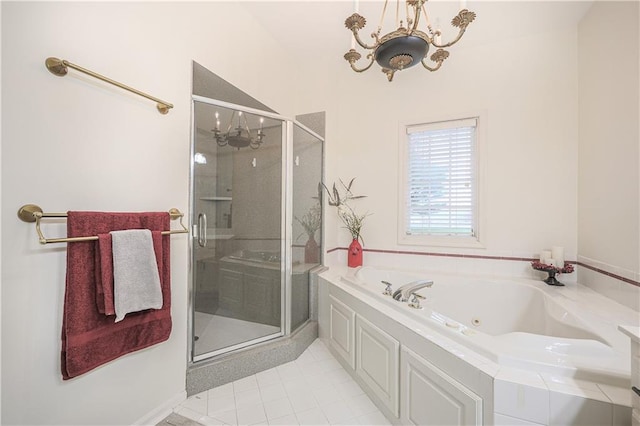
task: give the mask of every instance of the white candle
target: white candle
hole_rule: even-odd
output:
[[[552,254],[551,251],[547,250],[542,250],[540,254],[540,261],[541,263],[545,263],[546,259],[548,259],[552,258]]]
[[[551,257],[557,262],[557,266],[563,269],[565,260],[564,259],[564,251],[563,247],[555,246],[553,246],[551,252],[552,252],[552,256]]]
[[[557,266],[556,261],[555,259],[549,258],[545,258],[543,262],[542,263],[546,265],[555,266]]]
[[[465,0],[461,0],[460,3],[460,9],[462,10],[467,8],[467,1]]]

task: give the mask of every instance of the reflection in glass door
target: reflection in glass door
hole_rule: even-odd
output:
[[[310,271],[321,263],[322,231],[321,233],[322,217],[321,199],[322,193],[319,187],[322,177],[323,153],[323,141],[307,129],[294,122],[292,135],[293,155],[292,182],[292,208],[293,212],[292,235],[291,298],[291,331],[294,331],[308,320],[310,316]]]
[[[194,361],[281,335],[283,319],[283,266],[282,197],[283,143],[284,125],[281,119],[194,100],[194,133],[192,177],[192,222],[194,226],[192,256],[193,291],[192,352]]]

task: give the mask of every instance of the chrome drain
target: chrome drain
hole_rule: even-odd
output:
[[[481,325],[481,320],[477,318],[473,318],[472,321],[471,320],[473,326],[477,327]]]

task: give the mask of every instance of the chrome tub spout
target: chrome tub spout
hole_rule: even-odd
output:
[[[431,280],[418,280],[406,284],[397,289],[393,294],[392,297],[396,300],[403,302],[407,302],[411,294],[422,288],[429,288],[435,283]]]

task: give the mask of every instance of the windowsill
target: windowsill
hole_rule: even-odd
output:
[[[475,237],[432,236],[400,235],[398,238],[398,244],[401,245],[424,246],[460,248],[475,248],[482,249],[487,248]]]

